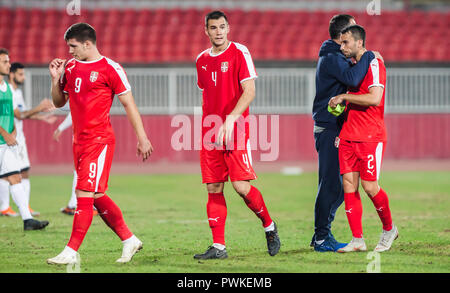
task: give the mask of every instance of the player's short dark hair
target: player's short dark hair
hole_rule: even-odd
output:
[[[213,11],[207,14],[205,18],[205,24],[206,28],[208,25],[208,21],[211,19],[217,19],[215,20],[222,18],[220,17],[224,17],[224,18],[228,24],[228,20],[224,12],[216,10],[217,11]]]
[[[69,27],[65,33],[64,38],[67,42],[70,39],[74,39],[79,42],[84,42],[88,40],[90,40],[94,45],[96,42],[96,32],[94,28],[90,25],[86,23],[76,23]]]
[[[341,33],[344,34],[348,32],[351,32],[352,36],[355,40],[362,40],[363,42],[363,47],[365,47],[365,43],[366,35],[365,29],[362,26],[358,25],[352,25],[343,29]]]
[[[10,73],[14,73],[19,69],[23,69],[26,67],[21,63],[17,62],[13,62],[15,63],[12,63],[10,69]]]
[[[8,50],[4,48],[0,48],[0,55],[9,55],[9,51]]]
[[[342,30],[346,27],[349,26],[350,22],[354,17],[350,15],[346,14],[337,14],[339,15],[334,15],[331,19],[329,25],[329,32],[331,39],[338,39],[340,35]]]

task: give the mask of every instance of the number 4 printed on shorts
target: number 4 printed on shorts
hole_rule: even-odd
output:
[[[246,165],[249,170],[250,168],[250,166],[249,159],[247,154],[242,154],[243,161],[245,165]]]

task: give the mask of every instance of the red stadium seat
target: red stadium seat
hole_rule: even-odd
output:
[[[191,62],[202,51],[211,46],[203,31],[203,17],[211,10],[194,8],[184,9],[110,9],[82,10],[82,16],[69,16],[62,10],[37,8],[27,9],[19,7],[14,9],[0,8],[0,35],[2,45],[16,51],[15,56],[22,58],[24,63],[47,65],[49,58],[68,55],[68,48],[62,38],[67,27],[76,22],[87,21],[97,29],[99,47],[102,53],[118,61],[127,63],[154,62]],[[255,60],[317,60],[317,52],[322,42],[328,38],[328,22],[331,17],[341,11],[307,11],[226,9],[231,25],[230,39],[242,43],[248,47]],[[354,15],[358,23],[367,28],[367,48],[380,51],[386,60],[402,62],[413,61],[448,62],[450,58],[448,51],[450,12],[428,12],[413,10],[411,11],[383,11],[382,16],[370,16],[363,12],[351,11],[347,13]],[[43,44],[42,50],[36,50],[36,43]]]

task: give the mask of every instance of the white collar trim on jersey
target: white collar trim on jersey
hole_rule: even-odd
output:
[[[84,61],[78,60],[75,58],[76,61],[82,63],[88,64],[90,63],[94,63],[99,61],[103,59],[104,58],[106,57],[102,56],[99,58],[99,59],[91,61]]]
[[[209,55],[212,57],[215,57],[220,55],[226,51],[230,46],[232,42],[230,40],[229,43],[226,49],[221,52],[217,54],[213,54],[212,51],[212,46],[209,51]]]

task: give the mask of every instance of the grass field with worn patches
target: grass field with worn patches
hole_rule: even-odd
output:
[[[313,232],[314,206],[317,183],[317,173],[305,173],[298,176],[286,176],[278,174],[260,174],[254,184],[261,190],[272,217],[277,223],[282,244],[281,252],[273,258],[268,255],[264,233],[259,220],[246,206],[241,198],[226,184],[225,192],[228,208],[226,239],[229,258],[225,260],[199,261],[192,259],[195,253],[204,252],[211,243],[211,234],[206,218],[207,193],[199,175],[111,175],[108,194],[122,209],[128,226],[144,242],[144,248],[127,264],[116,264],[115,260],[121,255],[122,244],[118,237],[105,225],[100,217],[95,217],[80,250],[82,273],[196,273],[200,272],[267,273],[365,272],[370,260],[367,253],[340,254],[336,253],[318,253],[308,246]],[[383,172],[379,184],[388,192],[394,222],[399,228],[399,236],[391,250],[380,255],[380,272],[446,272],[450,272],[450,172],[406,172]],[[70,236],[73,217],[59,213],[59,209],[67,204],[70,195],[72,176],[39,176],[31,177],[31,207],[41,212],[41,219],[49,220],[50,224],[45,230],[24,232],[21,218],[0,217],[0,272],[54,273],[67,271],[66,266],[51,266],[46,264],[46,259],[55,256],[64,248]],[[370,252],[375,247],[381,232],[381,224],[372,203],[362,190],[363,206],[363,227],[367,246]],[[347,242],[352,238],[342,205],[333,224],[333,232],[338,241]]]

